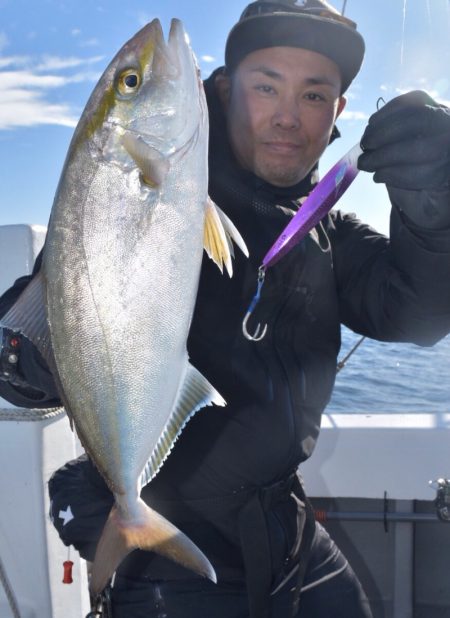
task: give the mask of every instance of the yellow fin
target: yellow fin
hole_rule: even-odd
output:
[[[208,197],[205,215],[204,242],[204,248],[208,255],[217,265],[222,273],[224,264],[230,278],[233,273],[231,257],[234,257],[234,253],[232,241],[234,241],[244,254],[248,257],[248,251],[245,243],[235,226],[220,208]]]
[[[90,582],[91,595],[95,597],[102,591],[121,562],[131,551],[138,548],[155,552],[176,562],[202,576],[216,582],[216,574],[210,562],[197,546],[184,534],[166,519],[148,506],[138,498],[137,508],[138,514],[134,521],[126,521],[121,519],[118,508],[113,506],[103,531],[97,547]]]

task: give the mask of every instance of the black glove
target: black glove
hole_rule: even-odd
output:
[[[391,100],[371,117],[360,143],[364,151],[358,161],[359,169],[374,173],[374,181],[386,184],[392,202],[416,224],[432,230],[450,226],[450,109],[437,103],[427,94],[421,91],[414,91]]]
[[[79,552],[82,557],[90,561],[94,559],[96,546],[104,526],[114,502],[114,498],[103,479],[87,456],[83,455],[77,459],[69,462],[55,472],[48,481],[48,489],[51,502],[50,507],[50,517],[61,539],[66,546],[73,545]]]

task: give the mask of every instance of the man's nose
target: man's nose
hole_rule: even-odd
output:
[[[300,116],[300,112],[298,104],[295,100],[286,99],[280,100],[272,119],[274,126],[287,130],[293,130],[299,128],[301,123]]]

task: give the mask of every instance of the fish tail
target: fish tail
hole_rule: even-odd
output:
[[[121,519],[117,506],[113,506],[100,538],[97,548],[90,578],[90,590],[93,597],[101,593],[123,559],[133,550],[137,549],[153,551],[172,560],[204,577],[216,583],[216,574],[210,562],[197,546],[183,533],[166,519],[139,499],[138,506],[138,518],[130,522]]]

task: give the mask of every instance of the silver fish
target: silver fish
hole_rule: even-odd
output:
[[[152,21],[123,46],[101,77],[88,102],[73,137],[52,208],[41,270],[2,322],[34,340],[51,367],[60,389],[62,400],[84,446],[115,496],[115,502],[98,545],[90,582],[92,594],[99,593],[126,554],[136,548],[154,550],[215,581],[215,573],[209,561],[187,537],[140,499],[141,488],[155,476],[189,418],[203,405],[225,405],[225,401],[189,362],[186,345],[198,287],[203,247],[222,269],[222,263],[231,271],[231,238],[246,252],[245,245],[229,219],[207,198],[208,113],[199,71],[180,21],[173,19],[167,44],[158,20]]]

